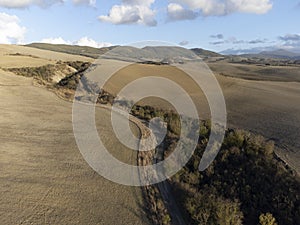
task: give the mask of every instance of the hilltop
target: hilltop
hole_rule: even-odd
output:
[[[224,56],[222,54],[207,50],[200,48],[194,48],[190,50],[192,51],[197,55],[201,57],[220,57]]]
[[[89,57],[95,59],[111,50],[112,50],[119,46],[104,47],[102,48],[97,48],[85,46],[68,45],[62,44],[58,44],[36,43],[25,45],[25,46],[33,48],[65,53],[69,54],[78,55]],[[180,47],[165,47],[160,46],[156,47],[144,47],[143,52],[147,52],[148,55],[160,53],[163,55],[169,55],[166,53],[171,52],[173,54],[179,51],[181,54],[183,48],[186,52],[185,54],[189,59],[193,53],[202,58],[218,57],[222,57],[222,55],[218,53],[200,48],[196,48],[190,49],[192,51],[187,54],[188,50],[184,48]],[[137,48],[127,46],[123,46],[118,48],[118,55],[122,50],[124,56],[131,54],[135,55],[138,51],[138,55],[141,54],[141,51]]]
[[[95,59],[99,57],[99,56],[103,54],[116,47],[114,46],[110,47],[96,48],[85,46],[68,45],[62,44],[57,44],[37,43],[33,43],[31,44],[25,45],[25,46],[33,48],[41,49],[46,50],[57,52],[59,52],[76,55],[87,56],[85,57],[95,58]]]

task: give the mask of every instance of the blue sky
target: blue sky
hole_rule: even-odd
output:
[[[275,48],[284,48],[294,51],[300,51],[300,0],[181,0],[46,0],[0,0],[0,43],[25,43],[38,42],[61,43],[96,46],[120,45],[143,40],[157,40],[181,44],[188,48],[199,47],[220,52],[227,49],[232,49],[242,52],[243,49],[250,49],[259,50]]]

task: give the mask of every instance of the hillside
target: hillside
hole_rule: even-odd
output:
[[[0,68],[9,68],[32,67],[37,67],[49,64],[54,64],[59,61],[78,61],[91,62],[92,60],[91,58],[78,55],[72,55],[63,53],[44,50],[23,46],[15,45],[10,45],[0,44]]]
[[[300,59],[300,54],[299,54],[282,49],[277,49],[279,50],[269,51],[264,51],[259,54],[259,55],[263,57],[274,58],[278,58],[295,59]]]
[[[228,55],[236,56],[234,55],[238,55],[240,57],[249,58],[268,59],[287,60],[299,60],[300,58],[300,53],[297,53],[293,52],[283,49],[277,49],[268,51],[263,51],[256,53],[238,54],[233,53]]]
[[[124,61],[141,62],[161,62],[167,64],[174,62],[182,62],[186,60],[191,60],[198,59],[198,56],[191,51],[185,48],[174,46],[148,46],[140,49],[135,47],[129,46],[121,46],[116,48],[115,48],[110,51],[106,54],[105,54],[104,58]]]
[[[207,143],[210,126],[209,121],[202,121],[200,129],[200,137],[195,154],[185,168],[170,180],[173,189],[169,194],[182,210],[184,219],[190,224],[229,224],[243,224],[248,225],[257,224],[262,217],[272,216],[281,224],[295,224],[299,217],[299,182],[296,174],[299,170],[299,123],[300,107],[294,103],[299,101],[299,82],[286,82],[296,81],[299,67],[250,65],[230,62],[225,59],[207,63],[216,74],[227,104],[228,120],[228,130],[221,150],[215,162],[204,172],[198,172],[199,161]],[[42,217],[31,217],[37,209],[53,220],[57,217],[60,223],[67,221],[92,224],[96,224],[98,215],[105,224],[118,224],[118,221],[111,221],[109,216],[114,213],[116,201],[121,201],[119,214],[125,218],[127,224],[149,224],[143,218],[154,216],[159,212],[168,213],[163,203],[158,204],[157,191],[147,191],[147,202],[140,189],[124,189],[119,186],[111,186],[101,178],[94,182],[96,176],[84,166],[82,158],[78,155],[71,128],[71,105],[40,88],[35,88],[31,83],[46,87],[65,99],[73,99],[77,85],[91,64],[92,58],[21,46],[11,46],[9,52],[6,45],[6,53],[1,52],[3,60],[8,58],[16,65],[2,66],[0,81],[3,86],[1,90],[5,100],[0,103],[6,109],[2,115],[4,140],[9,139],[13,131],[20,134],[7,146],[14,151],[12,155],[7,155],[5,144],[2,150],[4,169],[13,180],[4,178],[4,185],[11,185],[14,189],[8,192],[3,185],[4,199],[14,204],[7,204],[7,212],[11,210],[18,201],[24,201],[24,207],[28,208],[28,214],[20,215],[23,222],[42,223]],[[160,76],[174,81],[182,86],[191,97],[199,111],[201,119],[209,119],[209,112],[205,96],[187,75],[177,68],[169,65],[148,65],[140,63],[127,66],[115,73],[102,89],[97,102],[101,104],[110,105],[122,88],[136,79],[152,76]],[[180,132],[177,115],[170,104],[156,98],[148,98],[140,101],[132,109],[132,114],[144,121],[150,121],[153,116],[161,116],[168,125],[168,134],[163,143],[164,147],[163,156],[167,157],[176,145]],[[112,50],[105,57],[112,59],[119,59],[123,61],[100,59],[98,64],[113,67],[125,60],[141,60],[147,59],[160,60],[179,60],[192,59],[196,55],[185,48],[175,47],[146,47],[142,49],[130,47],[120,47]],[[113,148],[112,155],[126,163],[136,163],[137,156],[128,149],[121,149],[109,126],[110,120],[108,112],[99,109],[95,116],[100,135]],[[59,179],[50,190],[40,187],[43,181],[34,177],[40,177],[41,165],[47,168],[49,179]],[[69,186],[75,187],[83,180],[93,189],[87,189],[82,199],[76,189],[70,189],[72,193],[63,191]],[[72,208],[85,207],[82,214],[70,212],[65,215],[51,201]],[[113,200],[107,192],[98,193],[96,187],[103,186],[122,195],[115,194]],[[38,170],[31,170],[25,176],[14,172],[24,170],[23,164],[29,162],[34,162],[28,166]],[[20,164],[5,164],[10,160],[15,159],[21,154],[25,154],[19,159]],[[93,199],[99,200],[92,203],[92,207],[101,211],[93,214],[88,206]],[[84,85],[88,91],[97,87],[85,80]],[[69,177],[62,189],[57,188],[64,177]],[[31,209],[30,201],[25,200],[37,197],[34,201],[37,206]],[[165,90],[175,98],[181,98],[175,91]],[[16,144],[15,140],[27,146],[30,150],[21,148]],[[170,224],[170,217],[159,217],[165,219],[164,225]],[[28,179],[32,180],[36,185],[26,186]],[[17,214],[23,211],[23,205],[15,209]],[[40,156],[43,163],[35,165],[36,159]],[[22,188],[21,196],[13,200],[11,196],[15,197]],[[19,217],[8,218],[17,224]],[[126,213],[126,207],[132,208],[132,214]],[[90,96],[77,96],[84,101]],[[40,142],[46,143],[44,148],[40,149]],[[135,87],[135,92],[140,93],[139,87]],[[48,157],[55,158],[55,165]],[[234,128],[246,129],[252,132],[239,130]],[[89,61],[78,61],[78,57]],[[43,133],[36,136],[36,130]],[[75,174],[76,178],[72,177],[68,172]],[[254,134],[264,134],[264,138]],[[278,79],[285,75],[284,81]],[[28,127],[34,127],[33,133]],[[8,224],[5,217],[3,224]],[[26,189],[35,191],[27,193]],[[26,182],[18,182],[23,178]],[[72,61],[66,61],[70,56]],[[156,206],[161,209],[155,211]],[[44,163],[46,159],[50,164]],[[74,195],[79,197],[74,200]]]
[[[48,50],[52,51],[85,56],[92,58],[97,58],[100,56],[117,47],[117,46],[99,48],[95,48],[86,46],[66,45],[62,44],[55,44],[37,43],[27,44],[26,46],[39,49]],[[142,49],[149,54],[164,53],[162,54],[167,55],[168,51],[173,53],[176,52],[182,53],[182,47],[177,47],[146,47]],[[193,53],[200,57],[222,57],[222,55],[218,53],[200,48],[189,49],[193,52],[188,54],[188,58]],[[137,48],[127,46],[123,46],[121,51],[119,48],[118,52],[120,51],[127,54],[133,54],[137,52]]]
[[[201,57],[221,57],[224,55],[211,51],[200,48],[194,48],[190,50],[192,51],[197,55]]]
[[[145,202],[140,188],[127,187],[108,181],[93,171],[84,160],[77,147],[73,132],[72,121],[72,103],[62,100],[52,93],[42,88],[32,86],[32,79],[21,76],[16,76],[9,72],[0,71],[0,92],[1,98],[0,105],[1,109],[0,120],[1,144],[0,148],[1,182],[0,186],[1,198],[0,204],[1,212],[0,224],[104,224],[108,225],[139,224],[149,225],[147,217],[149,213],[144,211]],[[95,114],[96,127],[101,135],[101,139],[113,155],[117,155],[119,159],[129,164],[136,164],[136,153],[125,147],[115,138],[110,122],[110,111],[103,109],[97,108]],[[139,136],[139,129],[132,124],[133,131]],[[120,118],[124,123],[128,123],[126,119]]]
[[[95,48],[86,46],[67,45],[61,44],[55,44],[37,43],[33,43],[31,44],[25,45],[29,47],[35,48],[57,52],[68,53],[66,54],[80,55],[92,58],[97,58],[101,55],[105,53],[114,48],[114,47]]]

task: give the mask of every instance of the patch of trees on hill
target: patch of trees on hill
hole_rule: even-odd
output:
[[[85,71],[91,66],[91,63],[78,61],[73,61],[75,62],[66,62],[68,66],[69,66],[73,68],[77,71],[68,75],[62,79],[56,84],[55,83],[55,87],[60,88],[65,88],[73,90],[76,90],[80,80],[83,76]]]
[[[63,62],[59,61],[55,64],[50,64],[42,66],[36,67],[31,67],[11,68],[4,69],[17,75],[27,77],[32,77],[43,82],[53,83],[52,77],[53,78],[56,74],[57,73],[62,73],[66,75],[57,85],[62,87],[65,86],[66,88],[73,89],[75,90],[80,79],[91,64],[92,63],[77,61]],[[71,73],[68,69],[69,68],[73,68],[76,72]]]
[[[207,142],[208,135],[200,141],[193,157],[183,170],[172,179],[174,189],[177,194],[179,202],[186,211],[190,218],[191,224],[268,224],[275,224],[276,220],[278,224],[291,225],[299,224],[300,218],[300,185],[299,178],[277,158],[274,152],[274,143],[266,141],[262,136],[255,135],[245,131],[239,130],[228,130],[222,148],[213,164],[203,172],[198,172],[198,166]]]
[[[192,158],[186,166],[170,180],[173,190],[179,204],[185,212],[186,219],[189,224],[213,225],[217,224],[222,225],[236,225],[240,224],[253,225],[274,225],[278,224],[289,225],[295,225],[299,224],[300,218],[300,184],[299,177],[286,165],[278,158],[274,152],[274,142],[268,141],[262,136],[253,134],[247,131],[230,129],[226,131],[225,139],[221,149],[217,157],[207,170],[200,172],[198,167],[208,141],[210,130],[210,121],[202,121],[201,124],[198,145]],[[167,111],[148,106],[139,106],[135,105],[132,110],[132,114],[142,119],[149,121],[155,117],[159,117],[168,123],[168,132],[164,141],[167,148],[165,151],[165,157],[168,157],[169,153],[173,151],[176,146],[180,129],[179,124],[179,117],[174,111]]]

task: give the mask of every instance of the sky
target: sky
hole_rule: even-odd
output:
[[[275,49],[277,48],[300,52],[300,0],[0,0],[0,44],[25,44],[35,42],[43,42],[47,43],[83,45],[95,47],[102,47],[112,45],[124,45],[140,41],[153,40],[168,42],[190,48],[198,47],[219,52],[231,52],[241,53]]]

